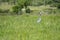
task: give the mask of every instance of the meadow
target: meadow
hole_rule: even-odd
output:
[[[1,16],[0,14],[0,40],[60,40],[60,16],[58,15],[45,15],[41,16],[42,19],[40,23],[37,23],[37,19],[40,17],[36,15],[28,15],[30,16],[24,15],[17,15],[19,16],[15,15],[7,15]]]
[[[58,10],[54,10],[58,12],[56,12],[57,14],[52,13],[54,14],[51,13],[53,12],[49,12],[52,14],[45,14],[45,11],[44,14],[45,15],[39,16],[40,15],[36,13],[39,13],[40,10],[43,10],[48,9],[46,8],[50,6],[43,7],[45,6],[38,7],[34,7],[28,6],[32,9],[30,10],[36,10],[34,11],[29,15],[24,14],[22,15],[5,15],[7,14],[3,15],[4,14],[0,15],[0,40],[60,40],[60,13],[59,15],[60,11]],[[0,8],[5,9],[9,9],[10,8],[13,7],[9,5],[8,8],[7,8],[7,4],[4,8],[4,5],[3,4],[1,7],[0,5]],[[37,19],[40,18],[41,18],[41,22],[39,23],[37,23]],[[39,9],[39,10],[38,11],[38,9]]]

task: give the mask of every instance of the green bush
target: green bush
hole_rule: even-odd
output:
[[[58,7],[56,8],[60,9],[60,3],[55,3],[50,5],[52,6],[50,7]]]
[[[19,7],[18,6],[14,6],[13,5],[12,10],[14,13],[18,13],[18,12]]]
[[[9,9],[0,9],[0,13],[8,13],[9,11]]]
[[[2,9],[0,9],[0,14],[2,11]]]
[[[13,6],[12,9],[13,13],[19,14],[20,13],[21,15],[21,11],[23,7],[23,5],[19,5],[17,6]]]
[[[31,11],[28,7],[26,10],[26,13],[30,13]]]
[[[60,4],[58,4],[57,8],[60,9]]]

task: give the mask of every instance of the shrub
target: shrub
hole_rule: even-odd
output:
[[[9,9],[5,10],[3,10],[4,13],[8,13],[9,11]]]
[[[13,6],[12,9],[13,13],[20,14],[21,14],[21,10],[23,7],[23,5],[19,5],[17,6]]]
[[[60,3],[56,3],[49,5],[52,7],[58,7],[56,8],[60,9]]]
[[[0,14],[2,11],[2,9],[0,9]]]
[[[13,5],[12,10],[14,13],[18,13],[18,12],[19,7],[18,6],[14,6]]]
[[[26,10],[26,13],[30,13],[31,11],[28,7]]]
[[[8,13],[9,11],[9,9],[0,9],[0,13]]]
[[[60,4],[58,4],[57,8],[60,9]]]

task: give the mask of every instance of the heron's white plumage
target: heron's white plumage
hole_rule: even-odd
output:
[[[37,23],[40,23],[41,22],[41,18],[40,17],[37,21]]]

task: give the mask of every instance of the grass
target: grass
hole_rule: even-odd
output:
[[[60,13],[59,15],[60,11],[58,10],[54,10],[58,12],[55,13],[59,13],[57,15],[51,14],[53,15],[48,14],[50,15],[45,15],[41,16],[42,20],[41,23],[37,23],[37,19],[40,17],[36,15],[39,15],[35,13],[41,12],[39,11],[42,10],[47,9],[50,7],[48,6],[43,6],[35,7],[29,6],[30,9],[35,11],[33,12],[28,16],[23,14],[24,15],[17,15],[19,16],[15,15],[3,15],[2,13],[2,17],[0,14],[0,40],[60,40]],[[9,9],[13,6],[7,4],[5,5],[6,6],[2,5],[0,7],[1,8],[3,9]],[[7,7],[7,5],[8,5],[8,8]],[[44,13],[45,13],[45,12],[44,11]]]
[[[17,15],[19,16],[15,15],[6,15],[4,16],[0,16],[0,40],[60,40],[60,16],[56,15],[46,15],[48,16],[44,15],[46,16],[41,16],[42,20],[41,23],[37,23],[36,20],[37,22],[38,16],[36,15],[28,15],[30,16],[22,15]]]

